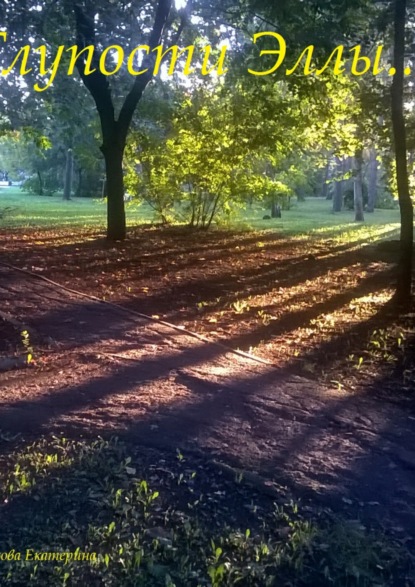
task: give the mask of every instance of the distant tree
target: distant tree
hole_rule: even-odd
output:
[[[360,148],[355,154],[354,163],[354,199],[355,221],[361,222],[364,221],[363,204],[363,180],[362,176],[363,158],[363,153]]]
[[[73,152],[72,148],[67,150],[66,159],[65,176],[64,187],[63,200],[70,200],[72,191],[73,171]]]
[[[372,147],[369,151],[368,172],[368,196],[367,213],[373,213],[376,204],[377,198],[377,190],[378,170],[378,166],[376,149]]]
[[[332,208],[333,212],[339,212],[342,210],[343,204],[343,162],[340,158],[336,157],[336,170],[337,172],[334,178],[334,191],[332,201]]]

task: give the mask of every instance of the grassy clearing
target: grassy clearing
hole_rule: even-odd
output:
[[[0,530],[1,545],[0,580],[2,585],[70,586],[75,585],[170,587],[215,587],[239,585],[261,587],[282,585],[320,586],[409,585],[410,557],[400,545],[366,528],[359,522],[336,518],[327,510],[318,512],[294,503],[275,502],[245,485],[242,477],[227,479],[211,469],[209,463],[187,458],[178,451],[176,456],[156,453],[144,457],[142,452],[135,454],[118,440],[73,441],[63,438],[51,437],[41,439],[2,458],[0,482],[2,524]],[[6,560],[3,553],[12,553],[14,560]]]
[[[69,201],[65,201],[59,196],[37,196],[23,192],[18,188],[0,188],[0,208],[11,207],[10,211],[1,223],[1,227],[22,228],[45,228],[84,227],[104,229],[106,221],[106,205],[105,201],[86,198],[73,198]],[[147,206],[127,205],[127,219],[129,226],[151,221],[152,217],[151,211]]]
[[[244,231],[255,231],[272,230],[290,237],[297,236],[302,237],[312,235],[325,239],[332,239],[342,242],[347,240],[351,241],[364,240],[370,241],[382,237],[396,236],[399,225],[399,210],[376,210],[374,214],[366,214],[365,224],[358,224],[353,221],[353,212],[347,211],[336,214],[331,213],[331,203],[323,199],[312,198],[304,202],[294,203],[291,210],[283,212],[283,219],[263,220],[263,216],[266,210],[259,206],[238,212],[233,220],[224,227]],[[66,203],[60,196],[43,197],[27,194],[16,188],[0,188],[0,208],[10,207],[11,211],[1,222],[1,226],[15,228],[27,227],[42,228],[86,227],[104,229],[106,221],[106,206],[104,201],[81,198],[74,198]],[[130,203],[126,207],[128,226],[151,222],[155,219],[153,213],[149,206]]]
[[[353,211],[344,211],[334,214],[331,210],[331,202],[321,198],[311,198],[303,202],[294,203],[289,211],[282,211],[282,219],[263,220],[264,210],[258,206],[246,211],[232,225],[253,230],[276,230],[287,236],[307,236],[311,235],[327,239],[332,239],[343,241],[347,239],[353,240],[370,239],[389,234],[396,233],[399,226],[399,210],[377,210],[372,214],[365,214],[365,223],[355,223]]]

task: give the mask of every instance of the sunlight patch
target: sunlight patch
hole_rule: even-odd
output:
[[[391,290],[383,290],[382,292],[378,292],[357,298],[353,299],[350,303],[350,306],[355,306],[361,304],[384,304],[390,300],[392,294]]]

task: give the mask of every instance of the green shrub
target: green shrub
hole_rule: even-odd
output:
[[[354,188],[350,188],[345,191],[343,197],[343,205],[346,210],[354,210]],[[364,182],[362,185],[363,199],[363,204],[365,207],[368,203],[368,190],[367,186]]]

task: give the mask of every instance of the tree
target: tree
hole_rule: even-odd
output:
[[[72,187],[73,173],[73,152],[72,148],[67,150],[66,159],[65,176],[64,187],[63,200],[70,200],[71,198]]]
[[[363,153],[361,149],[357,149],[354,160],[354,199],[355,221],[361,222],[364,221],[363,204],[363,180],[362,175],[363,157]]]
[[[266,149],[269,139],[269,125],[264,124],[268,135],[261,144],[261,127],[254,133],[241,114],[247,106],[254,107],[247,95],[231,92],[218,84],[214,87],[202,87],[193,90],[191,99],[184,95],[167,128],[155,131],[148,128],[133,134],[129,143],[127,160],[128,172],[126,181],[130,191],[146,201],[151,206],[162,221],[183,220],[191,227],[209,228],[218,213],[230,214],[238,204],[242,204],[248,193],[258,191],[264,198],[271,190],[283,194],[287,188],[278,178],[277,173],[265,173],[279,157],[276,153],[275,139]],[[251,142],[255,140],[255,152]]]
[[[395,297],[396,301],[407,304],[411,297],[413,250],[413,205],[410,196],[407,163],[406,128],[403,105],[404,87],[404,65],[406,10],[406,0],[395,0],[394,27],[394,61],[395,74],[393,78],[391,90],[392,121],[395,151],[397,186],[401,218],[400,247],[400,256],[398,266],[398,276]]]
[[[373,214],[377,199],[378,166],[376,149],[373,146],[369,151],[368,174],[368,197],[367,212]]]
[[[334,181],[334,191],[332,201],[332,208],[333,212],[341,212],[343,205],[343,186],[344,164],[344,160],[342,160],[338,157],[336,157],[337,177]]]
[[[105,159],[106,173],[106,185],[108,202],[107,223],[107,239],[112,240],[123,240],[126,235],[126,223],[124,203],[123,157],[128,133],[136,107],[153,75],[152,66],[153,54],[149,60],[148,71],[141,76],[137,76],[121,107],[118,117],[116,117],[115,106],[109,81],[99,69],[95,63],[96,70],[90,75],[85,74],[86,57],[77,60],[77,68],[83,82],[94,99],[100,119],[102,135],[102,141],[101,150]],[[94,19],[95,7],[90,4],[87,11],[82,7],[81,3],[75,2],[73,6],[76,22],[76,37],[78,48],[83,49],[90,45],[95,48],[95,60],[99,60],[99,46],[96,36]],[[149,41],[150,49],[154,49],[161,41],[163,32],[172,7],[172,0],[158,0]]]
[[[47,44],[48,56],[53,55],[58,45],[70,46],[76,41],[78,57],[76,63],[80,78],[92,97],[99,115],[102,138],[101,151],[104,157],[107,177],[108,211],[107,237],[112,240],[124,239],[126,235],[122,162],[127,136],[136,107],[152,77],[156,55],[151,50],[162,43],[163,32],[169,31],[175,38],[173,44],[177,42],[187,19],[187,10],[176,11],[172,8],[173,0],[158,0],[154,6],[144,0],[132,2],[109,2],[105,0],[65,0],[61,3],[38,0],[10,0],[3,10],[4,23],[9,33],[8,43],[1,43],[0,50],[6,57],[6,63],[11,63],[21,47],[28,43],[29,34],[38,44]],[[124,64],[120,67],[119,75],[108,77],[99,69],[100,62],[104,49],[118,42],[128,52],[144,42],[149,46],[149,53],[144,59],[143,66],[148,65],[148,72],[135,77],[133,85],[129,83],[130,77]],[[10,72],[9,84],[2,84],[0,96],[7,105],[6,111],[10,126],[17,129],[22,123],[23,111],[15,118],[13,103],[19,103],[19,97],[27,102],[26,95],[32,99],[34,92],[23,91],[17,69]],[[35,96],[38,103],[42,102],[57,89],[58,79],[46,92]],[[26,83],[41,80],[38,64],[26,78]],[[88,52],[78,54],[89,47],[93,47],[93,58],[90,65],[93,72],[87,75]],[[69,81],[74,85],[81,85],[73,76]],[[108,62],[113,55],[107,51]],[[74,145],[68,144],[66,148],[74,148]],[[66,55],[61,63],[63,67]]]

